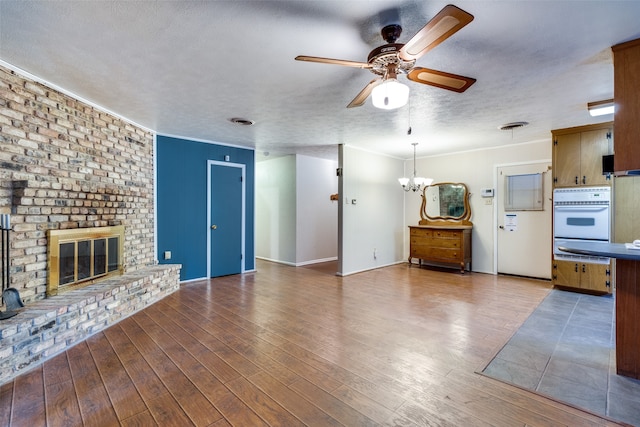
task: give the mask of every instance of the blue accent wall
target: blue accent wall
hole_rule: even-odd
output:
[[[255,158],[253,150],[158,135],[156,139],[157,155],[157,227],[158,259],[160,263],[182,263],[181,280],[187,280],[207,277],[207,236],[210,226],[207,222],[207,160],[223,161],[227,154],[232,162],[246,165],[246,178],[245,270],[255,270],[255,219]],[[164,251],[172,251],[171,260],[163,260]]]

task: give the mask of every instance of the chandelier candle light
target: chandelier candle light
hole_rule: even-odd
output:
[[[434,180],[430,178],[418,177],[416,175],[416,147],[419,143],[412,143],[414,148],[413,163],[413,174],[411,178],[405,178],[407,177],[399,178],[398,180],[406,192],[411,191],[417,192],[422,188],[430,185]]]

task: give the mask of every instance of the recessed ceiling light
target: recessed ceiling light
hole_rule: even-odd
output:
[[[525,121],[519,121],[517,122],[513,122],[502,125],[498,127],[498,129],[503,130],[512,130],[521,127],[527,126],[529,123]]]
[[[227,119],[233,123],[245,126],[250,126],[254,124],[255,122],[251,120],[247,119],[234,117],[234,118]]]

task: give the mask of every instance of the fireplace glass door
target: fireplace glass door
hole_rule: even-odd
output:
[[[67,230],[50,230],[49,235],[49,280],[47,293],[54,296],[60,287],[70,288],[80,284],[92,283],[99,278],[122,273],[123,268],[122,257],[124,230],[123,226]]]
[[[63,243],[60,244],[59,266],[59,286],[65,285],[86,280],[86,279],[98,277],[118,269],[119,253],[119,237],[86,240]]]

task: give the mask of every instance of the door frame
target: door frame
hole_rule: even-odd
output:
[[[497,200],[498,180],[498,170],[503,167],[530,165],[546,163],[552,164],[552,159],[544,159],[542,160],[526,161],[498,164],[494,164],[493,169],[493,185],[496,192],[496,196],[493,201]],[[497,275],[498,273],[498,209],[497,203],[493,203],[493,274]],[[548,190],[552,191],[553,187]]]
[[[214,166],[241,168],[242,183],[241,208],[242,212],[241,217],[241,253],[242,257],[241,262],[241,274],[246,271],[245,267],[246,253],[245,255],[246,225],[246,164],[225,162],[221,161],[209,160],[207,162],[207,222],[206,226],[207,234],[207,278],[211,278],[211,233],[210,229],[211,219],[211,206],[212,202],[211,197],[211,190],[212,186],[211,177],[211,168]]]

